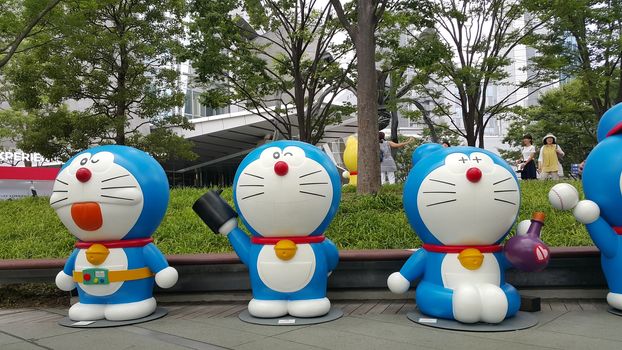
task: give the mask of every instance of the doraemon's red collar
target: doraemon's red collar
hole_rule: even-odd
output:
[[[619,227],[612,227],[615,232],[619,235],[622,235],[622,226],[617,226]]]
[[[456,245],[450,246],[427,244],[423,244],[423,249],[429,252],[440,253],[459,253],[466,249],[471,248],[477,249],[482,253],[493,253],[502,251],[503,247],[502,245],[462,245],[458,246]]]
[[[86,249],[90,248],[93,244],[99,244],[103,245],[107,248],[121,248],[142,247],[148,244],[153,242],[153,238],[140,238],[138,239],[119,240],[103,241],[94,241],[90,242],[84,241],[79,241],[75,243],[75,247],[81,249]]]
[[[325,240],[325,235],[320,235],[318,236],[313,236],[291,237],[257,237],[255,236],[251,237],[251,243],[255,244],[266,245],[274,245],[283,240],[289,240],[297,244],[320,243]]]
[[[606,136],[607,137],[613,136],[613,135],[622,133],[622,122],[620,122],[609,131]]]

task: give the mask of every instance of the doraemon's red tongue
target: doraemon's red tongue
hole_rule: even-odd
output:
[[[85,202],[81,203],[77,203],[73,204],[71,208],[71,212],[72,218],[77,226],[81,229],[87,231],[94,231],[99,229],[103,225],[103,220],[101,210],[99,204],[95,202]]]

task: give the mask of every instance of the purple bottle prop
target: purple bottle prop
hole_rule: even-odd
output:
[[[539,271],[543,269],[547,266],[550,259],[550,252],[548,247],[540,239],[541,230],[544,225],[545,214],[542,212],[535,212],[532,216],[530,227],[525,235],[516,235],[507,241],[504,247],[504,252],[507,259],[511,262],[513,266],[521,270],[530,272],[535,271]]]

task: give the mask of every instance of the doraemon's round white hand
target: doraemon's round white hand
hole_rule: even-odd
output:
[[[343,171],[342,173],[342,177],[345,179],[349,179],[350,177],[350,172],[346,170],[347,171]]]
[[[575,218],[580,222],[584,224],[591,224],[599,218],[600,214],[600,209],[598,205],[594,202],[589,200],[581,200],[576,206],[573,211]]]
[[[177,282],[178,278],[178,271],[174,268],[169,266],[159,272],[155,276],[155,281],[158,286],[162,288],[169,288],[173,286]]]
[[[237,218],[231,218],[226,222],[218,229],[218,233],[226,236],[237,227]]]
[[[70,291],[77,287],[75,281],[74,283],[73,277],[68,275],[61,270],[57,275],[55,279],[55,282],[58,288],[64,291]]]
[[[516,235],[526,235],[529,228],[531,224],[531,221],[529,220],[524,220],[520,222],[519,222],[516,229]]]
[[[391,292],[398,294],[402,294],[408,291],[410,287],[411,283],[399,272],[393,272],[389,277],[387,281],[387,285]]]

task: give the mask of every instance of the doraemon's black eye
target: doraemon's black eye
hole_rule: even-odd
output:
[[[95,164],[95,163],[99,162],[99,159],[93,159],[95,158],[91,159],[91,163]]]
[[[290,152],[286,152],[285,151],[284,156],[290,155],[288,156],[292,156],[294,155]]]
[[[278,152],[274,152],[273,154],[273,158],[275,159],[279,159],[280,157],[280,153]]]
[[[80,161],[80,165],[84,166],[88,161],[88,158],[84,158]]]

